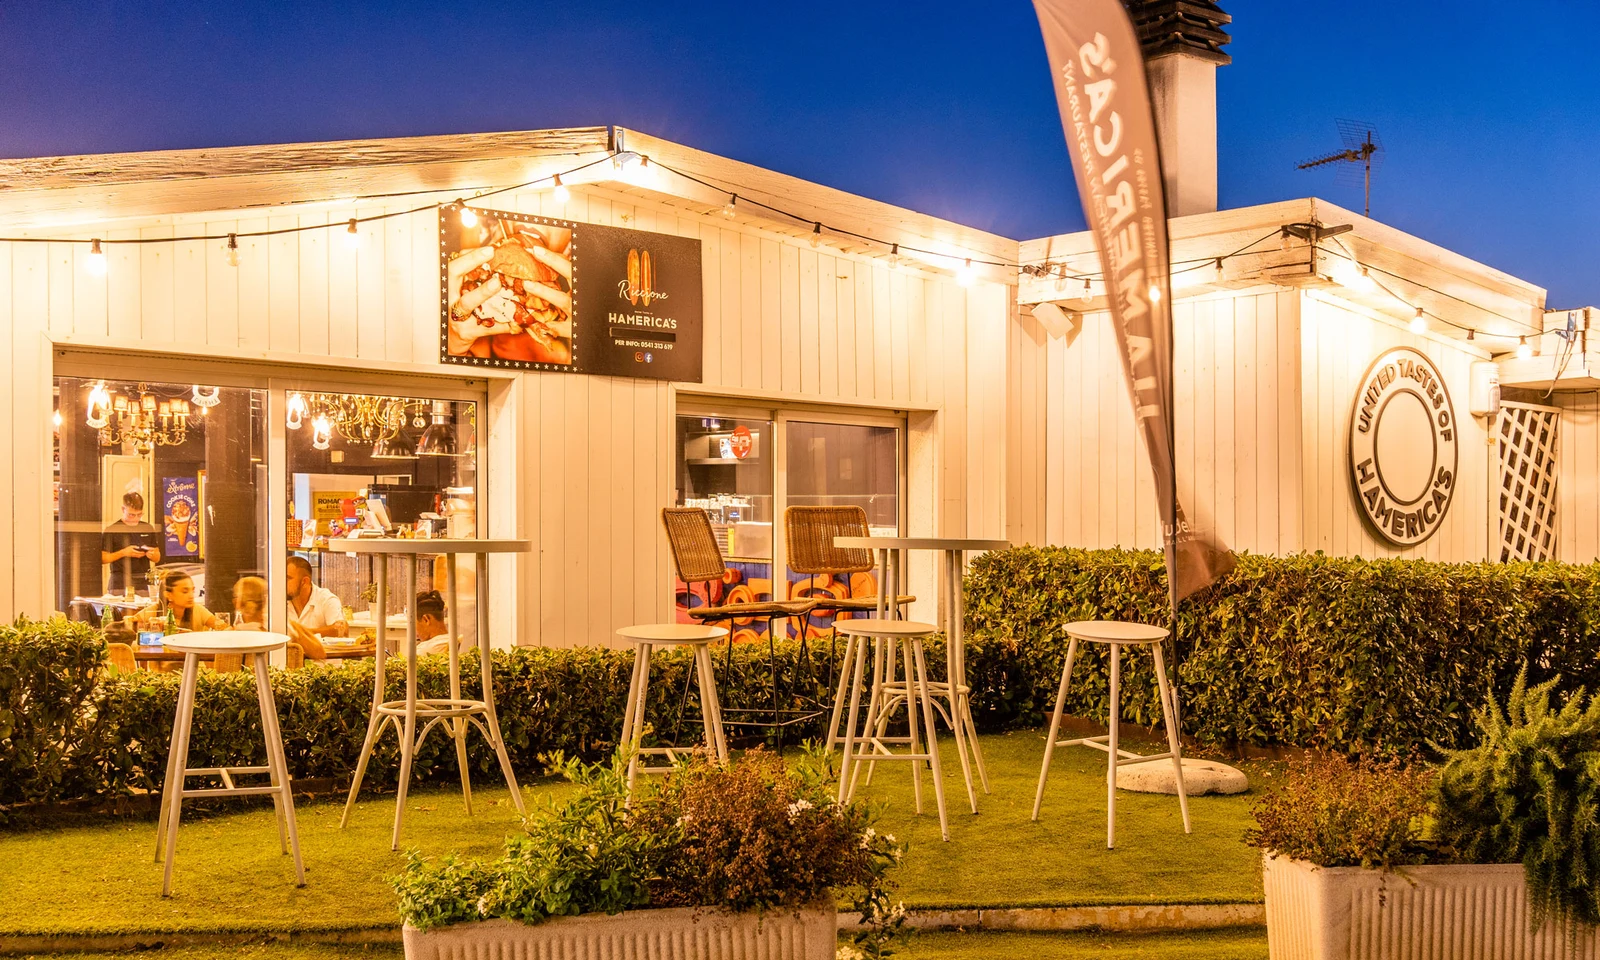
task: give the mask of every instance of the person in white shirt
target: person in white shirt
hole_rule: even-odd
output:
[[[417,596],[417,622],[418,654],[447,653],[449,648],[446,607],[441,594],[437,591],[424,591]]]
[[[332,592],[313,583],[311,566],[308,561],[298,556],[289,556],[287,563],[287,589],[290,618],[311,632],[320,636],[345,637],[348,633],[348,625],[344,616],[342,603]]]

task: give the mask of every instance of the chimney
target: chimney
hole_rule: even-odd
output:
[[[1216,67],[1230,63],[1232,58],[1220,48],[1232,39],[1223,29],[1232,19],[1211,0],[1123,0],[1136,28],[1146,62],[1163,165],[1168,216],[1176,217],[1217,210]]]

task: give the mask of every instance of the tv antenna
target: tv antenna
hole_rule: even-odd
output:
[[[1340,169],[1337,182],[1352,186],[1359,175],[1364,186],[1365,204],[1364,214],[1370,218],[1371,181],[1373,170],[1381,165],[1384,153],[1382,142],[1371,123],[1357,120],[1339,119],[1335,123],[1346,148],[1296,164],[1298,169],[1308,169],[1334,163],[1351,164]]]

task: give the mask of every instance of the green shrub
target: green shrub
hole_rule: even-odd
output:
[[[658,783],[646,777],[628,804],[626,753],[618,752],[607,762],[589,764],[557,756],[550,762],[575,788],[527,817],[525,834],[508,839],[505,856],[491,863],[430,862],[411,856],[402,875],[392,878],[404,921],[422,929],[473,919],[502,918],[532,924],[554,917],[672,906],[721,907],[740,911],[806,907],[848,888],[862,892],[857,902],[876,903],[886,899],[887,869],[904,855],[902,845],[872,829],[873,814],[861,803],[835,804],[826,778],[813,769],[826,760],[810,752],[794,770],[775,754],[757,749],[722,767],[699,755],[677,766]],[[881,935],[860,941],[879,956],[900,925],[876,923]]]
[[[0,808],[23,802],[49,802],[93,792],[98,786],[94,759],[97,725],[102,718],[90,707],[95,682],[105,658],[106,645],[98,632],[88,625],[58,617],[40,622],[20,616],[12,625],[0,626]]]
[[[1552,709],[1554,680],[1529,688],[1524,674],[1518,676],[1503,712],[1493,699],[1475,714],[1480,734],[1480,744],[1452,755],[1440,776],[1438,806],[1439,835],[1450,842],[1459,858],[1470,863],[1523,863],[1535,925],[1552,919],[1559,925],[1600,923],[1600,698],[1586,698],[1581,690],[1565,698],[1559,709]]]
[[[1535,682],[1559,675],[1562,689],[1600,689],[1600,565],[1447,563],[1336,558],[1315,554],[1276,558],[1243,554],[1232,574],[1182,604],[1179,624],[1184,732],[1208,743],[1320,747],[1350,754],[1407,755],[1435,743],[1451,748],[1468,742],[1472,728],[1470,705],[1511,684],[1522,662],[1533,664]],[[1167,624],[1165,569],[1159,552],[1024,547],[978,557],[966,582],[969,667],[979,728],[1040,726],[1047,721],[1067,646],[1059,624],[1076,619],[1120,619]],[[1075,715],[1106,718],[1108,690],[1104,645],[1082,645],[1067,710]],[[1149,657],[1125,656],[1123,690],[1125,717],[1147,724],[1156,722],[1158,697]]]
[[[1280,783],[1256,802],[1252,812],[1256,825],[1246,833],[1246,842],[1271,853],[1330,867],[1356,866],[1386,869],[1438,860],[1438,854],[1424,836],[1431,809],[1434,772],[1424,767],[1350,760],[1337,756],[1326,760],[1295,763]]]

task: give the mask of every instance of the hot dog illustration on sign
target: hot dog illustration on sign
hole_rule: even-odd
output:
[[[1440,529],[1454,496],[1458,472],[1459,432],[1452,401],[1444,377],[1428,357],[1411,348],[1394,348],[1379,355],[1362,378],[1353,405],[1349,430],[1350,478],[1358,509],[1373,532],[1393,546],[1408,547],[1425,542]]]

